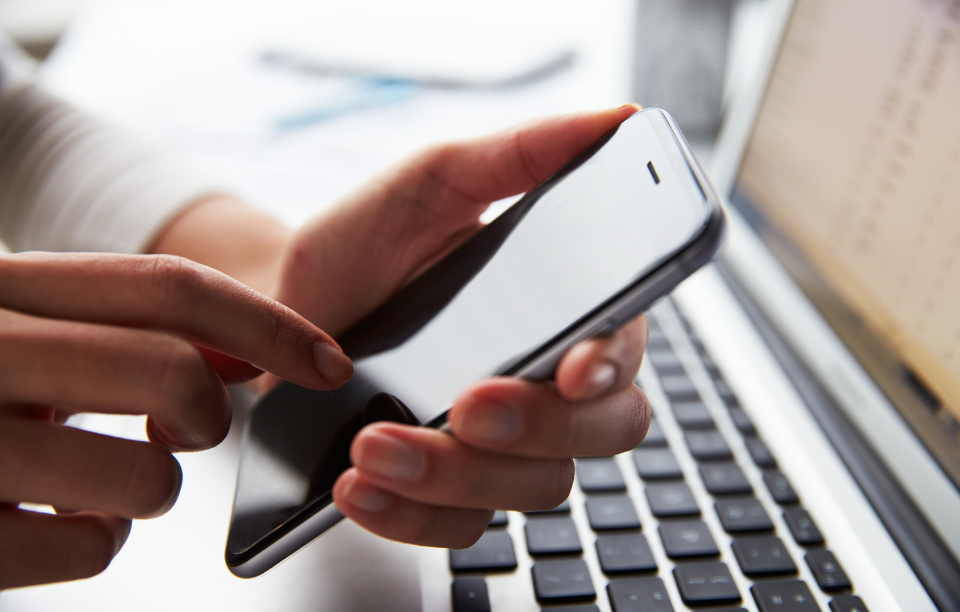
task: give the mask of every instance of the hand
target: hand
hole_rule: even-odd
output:
[[[615,454],[636,446],[645,434],[651,414],[645,398],[633,382],[648,335],[642,316],[610,337],[591,340],[571,349],[560,364],[553,384],[503,378],[481,381],[463,392],[448,415],[454,437],[435,430],[379,422],[366,428],[354,439],[351,454],[355,467],[344,473],[335,485],[334,498],[341,512],[371,531],[397,540],[435,546],[467,547],[480,536],[494,509],[534,510],[552,508],[567,497],[574,475],[572,456]],[[634,106],[546,119],[485,138],[434,147],[391,169],[300,230],[292,239],[281,272],[277,298],[336,337],[479,228],[479,216],[492,201],[529,190],[586,147],[637,110]]]
[[[459,396],[447,417],[454,437],[433,429],[378,422],[361,430],[351,447],[351,458],[355,466],[343,474],[335,485],[334,496],[338,509],[357,523],[384,537],[422,545],[461,548],[471,546],[482,534],[495,509],[528,511],[554,508],[568,497],[574,476],[573,456],[609,456],[634,448],[644,437],[650,422],[649,403],[633,382],[647,338],[648,326],[642,315],[610,337],[593,339],[571,348],[558,367],[555,384],[530,382],[511,378],[488,379],[472,385]]]
[[[183,476],[171,451],[198,450],[218,445],[229,429],[231,408],[224,384],[252,378],[264,370],[313,389],[332,389],[350,378],[352,365],[329,336],[287,308],[214,270],[175,257],[29,254],[0,255],[0,589],[93,576],[105,568],[126,540],[133,519],[162,516],[176,501]],[[146,414],[149,443],[117,439],[61,425],[68,415],[79,412]],[[17,509],[21,501],[53,505],[57,516]]]

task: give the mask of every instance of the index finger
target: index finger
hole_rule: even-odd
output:
[[[72,254],[24,253],[0,256],[0,306],[26,313],[52,318],[168,331],[182,336],[197,344],[241,360],[302,386],[326,391],[342,384],[352,375],[352,364],[330,336],[287,307],[212,269],[182,258],[163,255],[139,256],[104,254]]]

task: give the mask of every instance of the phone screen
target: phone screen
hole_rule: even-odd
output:
[[[353,379],[337,391],[316,392],[285,384],[264,399],[252,415],[242,457],[228,551],[241,554],[308,505],[327,499],[336,477],[349,466],[348,451],[353,435],[367,422],[385,419],[428,424],[444,412],[467,384],[487,376],[513,371],[539,349],[574,328],[590,314],[676,253],[702,231],[711,210],[671,131],[656,128],[656,122],[668,125],[659,111],[644,111],[631,117],[558,174],[536,188],[339,340],[356,365]]]

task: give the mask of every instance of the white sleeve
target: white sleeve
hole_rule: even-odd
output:
[[[157,150],[127,134],[87,116],[41,90],[28,78],[26,63],[0,35],[0,239],[12,250],[143,252],[166,223],[189,203],[224,190],[181,160]]]

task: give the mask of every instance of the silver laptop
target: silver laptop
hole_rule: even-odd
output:
[[[652,402],[656,424],[639,448],[614,458],[578,459],[578,480],[567,503],[551,513],[499,513],[479,543],[469,550],[428,553],[421,572],[425,611],[544,610],[635,612],[705,609],[771,612],[960,610],[960,201],[960,2],[943,0],[800,0],[768,3],[777,23],[756,78],[734,96],[713,161],[713,178],[729,200],[733,230],[723,261],[697,275],[651,311],[651,342],[638,380]]]

